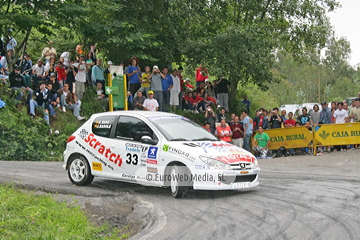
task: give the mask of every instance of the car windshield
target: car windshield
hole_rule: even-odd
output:
[[[149,119],[157,128],[164,136],[168,141],[218,141],[218,138],[213,135],[202,127],[186,118],[181,116],[159,116],[154,117],[149,117]]]

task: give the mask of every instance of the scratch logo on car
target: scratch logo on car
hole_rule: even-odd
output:
[[[97,146],[98,147],[97,151],[110,161],[116,164],[120,167],[122,164],[122,159],[120,155],[121,154],[116,154],[112,152],[110,148],[106,148],[105,145],[104,145],[94,137],[94,134],[89,134],[84,141],[89,144],[88,145],[96,150]]]

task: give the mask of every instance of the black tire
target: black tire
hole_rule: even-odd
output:
[[[177,176],[183,176],[187,175],[190,179],[190,176],[187,171],[185,166],[181,166],[174,164],[176,165],[171,166],[170,175],[171,173],[170,190],[171,192],[173,197],[178,198],[183,198],[187,196],[189,188],[190,182],[191,181],[183,181],[181,182],[177,181],[176,175]]]
[[[72,183],[77,185],[80,186],[84,186],[89,184],[93,181],[94,177],[91,173],[90,167],[88,162],[86,158],[82,156],[78,155],[73,157],[72,157],[69,162],[68,171],[68,175]]]

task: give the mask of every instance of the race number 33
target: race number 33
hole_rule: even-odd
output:
[[[127,153],[126,157],[127,155],[127,158],[126,163],[129,164],[137,165],[138,163],[138,156],[137,154],[133,154],[133,156],[131,153]]]

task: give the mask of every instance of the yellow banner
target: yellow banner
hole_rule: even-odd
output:
[[[322,125],[318,128],[316,128],[315,135],[315,139],[323,145],[325,146],[334,145],[343,145],[356,144],[360,144],[360,123],[347,123],[343,124],[328,124]]]
[[[290,127],[286,128],[272,129],[264,131],[265,132],[269,135],[271,143],[269,145],[269,149],[271,150],[275,150],[280,148],[281,147],[285,147],[286,149],[295,148],[308,147],[311,142],[313,139],[313,134],[308,128],[304,127]]]

